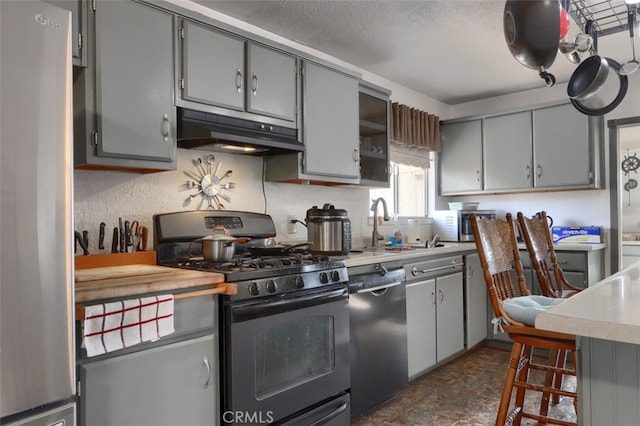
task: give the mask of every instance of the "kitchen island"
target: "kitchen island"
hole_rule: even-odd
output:
[[[536,317],[536,328],[560,332],[575,334],[578,340],[578,415],[581,425],[617,425],[621,426],[640,425],[640,262],[636,262],[617,273],[605,279]]]

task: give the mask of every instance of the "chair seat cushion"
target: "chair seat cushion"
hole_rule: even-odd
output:
[[[535,326],[535,319],[538,314],[560,303],[562,303],[563,299],[536,295],[531,295],[527,296],[523,296],[506,299],[502,302],[505,310],[512,319],[531,326]]]

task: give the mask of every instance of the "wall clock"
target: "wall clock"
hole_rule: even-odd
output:
[[[225,207],[221,200],[230,203],[231,199],[229,195],[224,192],[235,189],[235,183],[229,182],[222,182],[232,175],[232,170],[228,170],[220,175],[221,161],[216,162],[214,154],[209,154],[204,159],[198,158],[193,160],[196,172],[184,172],[191,180],[186,181],[184,185],[187,189],[192,189],[198,191],[192,194],[185,200],[185,204],[189,204],[194,198],[201,196],[201,202],[199,206],[200,208],[206,200],[209,209],[224,209]]]

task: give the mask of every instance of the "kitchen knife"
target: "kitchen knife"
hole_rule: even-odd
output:
[[[88,249],[89,245],[89,238],[88,231],[84,230],[83,229],[82,236],[82,240],[84,244],[82,247],[84,251],[83,255],[88,255],[89,253]]]
[[[119,250],[121,253],[125,252],[125,247],[126,249],[125,242],[125,231],[123,221],[121,217],[119,219]]]
[[[101,222],[99,226],[99,237],[98,248],[101,250],[105,248],[104,244],[105,230],[106,224],[103,222]]]
[[[118,252],[118,248],[119,232],[118,227],[114,227],[113,230],[112,242],[111,253],[116,253]]]
[[[131,232],[131,226],[130,222],[127,220],[124,222],[125,232],[124,252],[129,252],[129,247],[132,243]]]
[[[142,226],[140,231],[141,235],[140,250],[145,251],[146,251],[147,247],[148,235],[148,229],[146,226]]]
[[[74,232],[76,244],[79,244],[82,249],[83,249],[83,253],[84,255],[88,255],[89,254],[87,246],[85,242],[81,233],[77,231]]]

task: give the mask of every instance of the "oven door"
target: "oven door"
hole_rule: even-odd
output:
[[[349,336],[348,291],[346,285],[329,290],[291,295],[283,299],[244,303],[227,307],[224,365],[223,373],[225,384],[223,422],[227,424],[255,424],[276,422],[295,413],[302,412],[350,388],[349,360]]]

